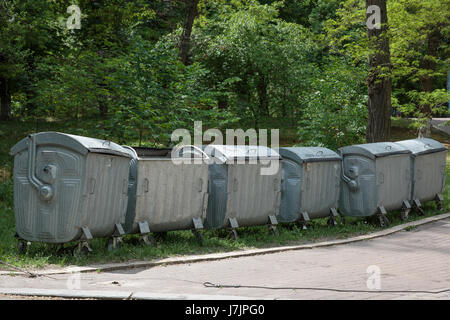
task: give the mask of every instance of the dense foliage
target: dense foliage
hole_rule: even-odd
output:
[[[177,128],[192,129],[194,120],[202,120],[206,127],[224,127],[234,122],[258,128],[269,120],[281,127],[296,127],[302,143],[335,147],[364,141],[367,114],[367,63],[368,47],[365,23],[365,2],[361,0],[282,0],[218,0],[198,1],[198,11],[190,38],[190,64],[183,64],[179,56],[180,42],[190,1],[172,0],[143,1],[105,0],[0,0],[0,68],[1,118],[23,120],[97,120],[98,137],[114,137],[123,141],[159,145],[170,144],[170,133]],[[393,79],[392,102],[396,112],[409,116],[424,117],[447,112],[448,93],[445,89],[448,66],[449,0],[388,0],[392,68],[388,69]],[[80,29],[68,29],[67,22],[72,13],[66,9],[76,3],[81,10]]]

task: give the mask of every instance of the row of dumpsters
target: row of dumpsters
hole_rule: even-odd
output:
[[[387,211],[400,211],[402,219],[406,219],[411,209],[423,215],[422,202],[435,201],[439,210],[443,208],[447,148],[437,141],[425,138],[402,141],[365,144],[342,147],[337,152],[321,147],[292,147],[273,149],[261,146],[232,146],[228,145],[184,146],[168,149],[121,146],[109,141],[55,132],[43,132],[29,136],[16,144],[10,152],[14,157],[14,197],[16,232],[20,253],[32,242],[61,244],[76,242],[76,250],[86,253],[91,251],[89,243],[93,238],[108,238],[107,245],[110,249],[119,246],[124,235],[137,233],[142,242],[150,244],[155,240],[152,234],[161,234],[176,230],[192,230],[197,238],[202,241],[202,229],[227,229],[232,237],[237,238],[237,227],[266,225],[276,235],[278,223],[299,223],[305,229],[310,219],[327,218],[330,225],[336,224],[338,216],[343,222],[345,216],[369,217],[376,216],[383,227],[388,225]]]

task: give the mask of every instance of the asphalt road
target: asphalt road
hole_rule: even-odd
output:
[[[387,236],[370,240],[335,246],[214,261],[156,267],[145,269],[132,269],[120,271],[96,273],[52,275],[51,277],[28,278],[23,276],[0,276],[0,289],[14,288],[55,289],[66,293],[88,292],[121,294],[126,295],[139,293],[142,298],[177,298],[187,299],[200,295],[217,299],[228,297],[263,299],[450,299],[450,292],[437,294],[409,292],[389,293],[374,292],[373,290],[385,290],[406,291],[410,290],[431,291],[450,289],[450,219],[445,219]],[[262,288],[207,288],[202,284],[208,282],[220,284],[260,286]],[[307,287],[319,289],[329,289],[350,290],[350,292],[339,292],[327,290],[278,289],[272,287]],[[353,292],[351,290],[366,290],[369,293]]]

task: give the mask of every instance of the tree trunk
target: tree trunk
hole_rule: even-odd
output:
[[[427,58],[427,56],[437,58],[439,46],[441,30],[440,30],[439,26],[431,32],[427,37],[427,48],[426,55],[423,59],[421,63],[421,67],[423,70],[427,70],[429,71],[420,78],[421,87],[423,92],[433,92],[433,78],[428,74],[434,71],[436,67],[436,63],[434,59]],[[423,137],[431,137],[431,128],[432,110],[432,106],[428,104],[424,104],[419,106],[420,111],[427,119],[425,128],[423,128]]]
[[[99,95],[97,99],[98,103],[98,108],[100,115],[100,116],[102,119],[106,119],[108,114],[108,110],[107,97],[104,95]],[[102,89],[106,87],[106,84],[102,81],[99,85]]]
[[[106,119],[107,118],[108,110],[108,106],[104,100],[103,100],[105,97],[101,96],[102,100],[101,100],[98,101],[99,107],[99,112],[102,119]]]
[[[386,0],[366,0],[366,8],[370,6],[375,5],[380,8],[381,28],[368,28],[368,35],[370,52],[369,57],[369,75],[367,80],[368,84],[368,118],[366,134],[366,139],[368,143],[384,141],[388,141],[390,136],[390,122],[391,100],[392,85],[389,40],[387,34],[388,24],[386,4]],[[368,13],[367,18],[372,14]]]
[[[189,0],[186,4],[186,12],[180,44],[180,56],[181,60],[184,65],[188,65],[191,63],[189,57],[191,35],[193,24],[195,19],[198,14],[198,4],[199,0]]]
[[[0,120],[9,120],[11,117],[11,96],[8,79],[1,77],[0,78]]]
[[[258,81],[257,88],[259,101],[260,111],[264,116],[269,117],[269,107],[267,91],[267,84],[264,76],[260,76]]]

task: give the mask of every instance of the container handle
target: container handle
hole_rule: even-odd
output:
[[[136,151],[135,150],[135,149],[129,146],[125,146],[126,145],[122,146],[122,147],[127,149],[131,151],[135,159],[139,158]]]
[[[345,175],[344,161],[342,158],[341,165],[341,177],[343,181],[347,184],[351,191],[356,191],[360,188],[359,187],[357,180],[352,179]],[[341,153],[338,150],[338,154],[342,157]]]
[[[49,201],[53,198],[54,194],[53,189],[50,185],[45,184],[37,178],[35,173],[36,167],[36,143],[34,139],[34,135],[29,135],[28,150],[28,179],[33,186],[38,190],[40,197],[44,200]]]
[[[183,145],[185,146],[180,146],[176,148],[173,152],[178,154],[182,149],[187,148],[191,148],[197,151],[207,160],[209,160],[210,159],[208,155],[200,148],[194,145]]]

